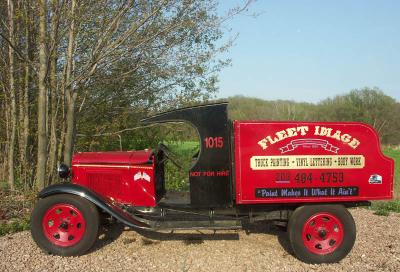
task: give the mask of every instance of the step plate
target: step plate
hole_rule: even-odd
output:
[[[182,230],[199,229],[222,230],[226,230],[241,229],[242,227],[241,222],[236,220],[220,220],[216,221],[156,221],[154,228],[157,230]]]

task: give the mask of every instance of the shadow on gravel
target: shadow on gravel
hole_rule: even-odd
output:
[[[185,245],[202,244],[206,240],[239,240],[239,233],[222,233],[218,232],[218,231],[214,233],[209,231],[194,230],[190,233],[182,233],[170,232],[166,233],[162,232],[155,232],[140,230],[135,231],[139,234],[144,237],[147,241],[148,239],[152,240],[165,241],[183,241]]]
[[[194,230],[187,233],[167,232],[169,233],[161,232],[155,232],[143,230],[136,230],[132,229],[129,231],[134,231],[142,236],[141,239],[141,245],[146,246],[157,244],[163,241],[182,241],[186,245],[190,245],[201,244],[209,240],[239,240],[239,232],[233,232],[226,233],[219,231],[213,232],[209,230],[204,231],[198,230]],[[254,233],[273,235],[277,237],[280,244],[287,253],[293,256],[295,255],[290,245],[287,233],[285,228],[271,224],[268,224],[264,222],[259,222],[257,223],[243,226],[243,230],[248,236]],[[99,238],[89,253],[97,250],[111,243],[121,235],[125,228],[123,224],[118,223],[114,222],[107,222],[103,223],[103,226],[99,233]],[[122,243],[127,244],[134,242],[136,240],[126,239]]]
[[[264,222],[257,222],[257,223],[246,226],[243,227],[245,232],[250,235],[253,233],[267,234],[277,236],[278,240],[278,241],[282,247],[286,252],[294,257],[295,257],[294,253],[290,244],[290,243],[287,232],[285,227],[278,226],[273,224],[271,224]]]
[[[183,241],[187,245],[198,244],[202,244],[206,240],[239,240],[239,233],[222,233],[217,231],[216,233],[208,233],[211,231],[204,232],[195,230],[191,233],[162,233],[145,231],[141,230],[136,232],[143,236],[142,241],[142,245],[151,244],[148,239],[152,240],[163,241],[179,240]],[[247,235],[251,235],[252,233],[267,234],[276,236],[278,239],[278,241],[282,247],[286,252],[294,257],[294,253],[291,247],[286,230],[286,228],[278,226],[264,222],[256,222],[258,223],[243,226],[243,230]]]
[[[121,235],[124,230],[124,225],[119,223],[104,221],[106,222],[102,222],[102,226],[100,230],[99,231],[98,239],[88,253],[94,252],[95,251],[111,243],[115,240]]]

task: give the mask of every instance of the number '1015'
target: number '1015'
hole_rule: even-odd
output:
[[[206,137],[204,140],[206,149],[207,148],[222,148],[224,145],[224,141],[223,137]]]

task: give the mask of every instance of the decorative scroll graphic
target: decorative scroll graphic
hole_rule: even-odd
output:
[[[256,170],[265,170],[288,169],[360,169],[365,167],[365,157],[362,155],[285,155],[281,156],[254,156],[250,158],[250,165],[251,169]]]
[[[333,153],[338,153],[339,148],[331,144],[326,140],[316,139],[306,138],[308,139],[303,139],[293,140],[288,144],[287,145],[280,148],[279,149],[281,150],[281,154],[283,154],[292,151],[298,147],[301,146],[310,146],[314,147],[315,146],[320,147],[324,149]]]

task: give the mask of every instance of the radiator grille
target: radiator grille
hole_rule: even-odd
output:
[[[106,173],[88,173],[87,177],[88,181],[88,186],[93,190],[99,193],[99,194],[114,198],[120,198],[125,195],[125,191],[122,187],[122,178],[120,174],[112,173],[114,174]]]

